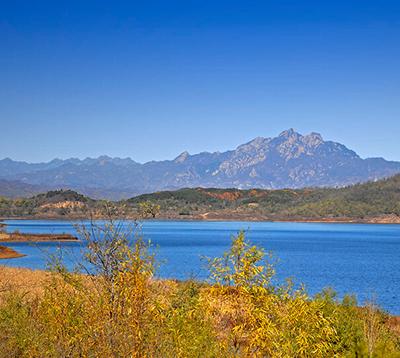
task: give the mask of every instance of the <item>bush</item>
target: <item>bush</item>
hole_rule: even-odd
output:
[[[332,290],[326,290],[314,298],[309,297],[303,289],[295,290],[290,282],[283,285],[273,285],[274,270],[273,257],[248,242],[243,232],[233,238],[231,248],[223,257],[210,260],[210,283],[203,283],[189,280],[184,282],[154,280],[155,261],[149,245],[141,236],[139,225],[129,226],[111,221],[104,225],[81,229],[81,235],[88,245],[85,265],[79,267],[80,272],[68,272],[60,261],[55,261],[51,278],[44,285],[42,292],[27,295],[27,291],[13,289],[11,283],[0,278],[0,356],[9,357],[253,357],[400,357],[399,335],[388,323],[389,317],[372,304],[360,309],[352,297],[345,297],[340,303]]]

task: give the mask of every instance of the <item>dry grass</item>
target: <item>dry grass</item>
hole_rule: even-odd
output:
[[[50,273],[45,271],[25,269],[23,268],[13,268],[4,266],[0,266],[0,292],[7,290],[13,289],[25,294],[34,295],[41,294],[45,285],[48,281],[50,277]]]

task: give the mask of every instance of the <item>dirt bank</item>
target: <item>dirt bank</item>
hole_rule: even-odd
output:
[[[8,259],[17,258],[25,256],[24,254],[21,254],[14,250],[8,247],[4,246],[0,246],[0,259]]]
[[[14,232],[12,233],[0,232],[0,242],[36,242],[59,241],[78,241],[78,239],[72,235],[68,234],[34,234]]]

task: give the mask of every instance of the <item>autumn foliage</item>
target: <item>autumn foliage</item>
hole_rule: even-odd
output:
[[[126,226],[111,222],[98,228],[82,229],[81,236],[87,243],[86,264],[79,267],[79,272],[68,272],[60,261],[53,261],[53,270],[41,284],[42,289],[29,292],[29,287],[17,288],[3,277],[0,278],[0,356],[5,357],[400,357],[400,338],[392,319],[373,305],[360,308],[351,296],[339,301],[331,291],[327,290],[313,298],[309,297],[304,289],[294,289],[291,283],[275,284],[273,258],[247,241],[243,232],[234,237],[230,249],[221,258],[209,259],[210,276],[209,282],[155,280],[154,275],[156,264],[153,252],[140,234],[139,225],[126,230]]]

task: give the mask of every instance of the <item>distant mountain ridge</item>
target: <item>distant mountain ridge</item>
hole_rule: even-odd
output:
[[[122,199],[140,194],[164,190],[173,190],[186,187],[206,187],[225,188],[229,187],[242,189],[257,188],[269,189],[315,187],[337,187],[384,178],[400,172],[400,162],[387,161],[382,158],[373,158],[361,159],[359,155],[342,144],[331,141],[325,141],[319,133],[311,133],[303,136],[290,128],[278,136],[269,138],[259,137],[239,146],[235,150],[211,153],[207,152],[191,155],[187,152],[183,152],[173,160],[153,161],[142,164],[128,158],[123,159],[104,156],[97,158],[87,158],[82,160],[75,158],[65,160],[55,159],[47,163],[30,163],[14,161],[8,158],[0,160],[0,179],[28,186],[34,189],[43,187],[49,189],[65,188],[72,189],[96,198]]]

